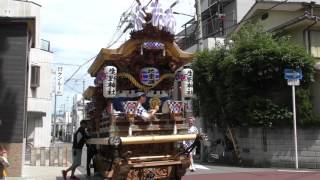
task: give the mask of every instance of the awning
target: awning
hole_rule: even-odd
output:
[[[36,111],[28,111],[27,114],[28,117],[41,117],[39,118],[46,116],[46,112]]]

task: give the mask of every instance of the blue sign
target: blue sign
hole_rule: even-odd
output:
[[[283,77],[287,80],[301,80],[303,78],[302,71],[301,69],[285,69],[284,71],[285,77]]]

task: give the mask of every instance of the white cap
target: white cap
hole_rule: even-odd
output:
[[[137,97],[145,96],[147,95],[143,92],[138,92],[136,93]]]

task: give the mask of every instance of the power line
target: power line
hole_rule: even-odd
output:
[[[226,30],[228,30],[240,25],[241,24],[245,22],[247,22],[253,19],[254,18],[258,17],[264,14],[269,12],[273,9],[281,5],[282,4],[287,2],[289,0],[286,0],[282,1],[269,8],[262,12],[250,17],[251,18],[244,19],[240,21],[240,22],[225,28],[223,28],[224,32]]]
[[[67,87],[71,90],[79,94],[81,94],[83,93],[79,91],[68,85],[65,86]]]
[[[127,21],[130,15],[135,4],[135,0],[133,0],[133,1],[130,7],[124,12],[122,14],[120,18],[120,20],[118,24],[117,28],[115,32],[112,36],[113,37],[109,39],[111,40],[108,42],[110,42],[107,46],[107,47],[114,42],[114,38],[115,38],[117,34],[120,34],[118,33],[122,31],[120,31],[123,26]]]
[[[89,59],[79,66],[75,72],[63,83],[66,84],[77,74],[77,73],[82,67],[91,61],[93,61],[97,56],[96,54],[95,56]]]
[[[227,27],[221,29],[219,32],[222,31],[228,30],[240,25],[241,24],[244,22],[246,22],[252,20],[252,19],[262,15],[269,12],[273,9],[284,3],[285,3],[289,0],[286,0],[279,2],[273,6],[258,14],[250,17],[251,18],[244,19],[240,21],[240,22]],[[199,23],[196,23],[196,27],[194,32],[192,32],[189,36],[190,38],[191,34],[192,34],[196,33],[196,29],[199,28],[203,28],[198,26]],[[210,15],[211,20],[212,19],[217,18]],[[202,37],[201,40],[202,40],[208,37]],[[197,42],[201,39],[196,39],[196,43]]]
[[[31,61],[31,63],[35,63],[48,64],[58,65],[67,66],[81,66],[79,64],[75,64],[61,63],[55,63],[47,62],[35,61]]]
[[[128,18],[131,13],[135,3],[135,0],[131,5],[122,15],[123,16],[125,16],[123,22],[120,21],[122,21],[122,17],[120,19],[119,25],[117,29],[115,34],[117,34],[122,27],[125,22],[126,22]],[[132,24],[130,23],[129,23],[126,28],[122,31],[121,35],[114,41],[111,41],[106,47],[106,48],[110,48],[111,47],[119,41],[127,31],[131,28]],[[63,83],[66,84],[79,72],[79,71],[82,67],[88,63],[93,60],[98,56],[96,55],[85,62],[79,66],[75,72]],[[150,0],[146,6],[144,7],[146,7],[153,1],[151,0]],[[130,13],[127,12],[131,11],[130,12]],[[112,39],[114,38],[113,36]]]

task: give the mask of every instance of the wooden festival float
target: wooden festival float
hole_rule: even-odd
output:
[[[190,164],[188,156],[193,147],[184,149],[180,142],[187,140],[199,140],[200,136],[196,134],[187,134],[187,128],[186,117],[192,114],[185,112],[185,103],[172,99],[172,92],[176,81],[181,81],[181,96],[187,98],[191,98],[193,89],[192,84],[193,71],[186,65],[192,61],[193,54],[182,51],[174,41],[174,35],[167,26],[154,25],[154,19],[152,13],[146,13],[142,6],[137,6],[135,19],[143,17],[145,21],[135,23],[135,30],[131,32],[131,38],[116,49],[108,49],[103,47],[88,71],[92,77],[95,77],[95,87],[90,87],[84,92],[84,96],[89,102],[86,107],[86,114],[92,125],[92,138],[86,143],[96,145],[97,151],[94,160],[94,168],[106,178],[117,180],[125,179],[129,180],[152,179],[180,179],[185,173]],[[154,109],[156,105],[160,107],[154,118],[146,121],[137,115],[137,105],[136,96],[137,92],[144,92],[147,97],[146,109]],[[172,18],[172,11],[167,14]],[[158,6],[156,1],[152,7]],[[179,74],[175,73],[180,68]]]

